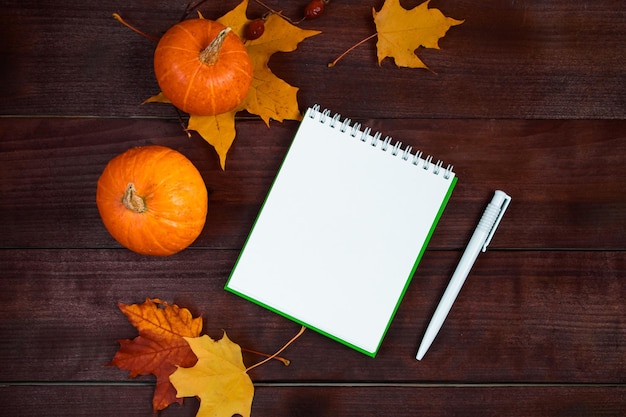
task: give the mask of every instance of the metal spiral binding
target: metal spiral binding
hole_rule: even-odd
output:
[[[321,110],[320,105],[316,104],[307,112],[308,117],[314,120],[317,115],[319,123],[325,124],[331,128],[336,129],[343,133],[347,133],[351,136],[365,143],[370,138],[370,145],[375,148],[380,146],[380,150],[387,152],[393,139],[387,135],[384,140],[381,140],[382,136],[381,132],[376,132],[372,136],[370,127],[366,127],[361,131],[361,123],[352,123],[351,119],[347,118],[342,121],[338,124],[341,119],[341,115],[336,113],[331,117],[331,111],[327,109]],[[396,156],[400,156],[401,160],[409,162],[416,166],[421,166],[422,169],[429,170],[436,175],[443,175],[443,179],[450,179],[453,171],[453,166],[449,164],[443,169],[443,161],[439,160],[433,163],[433,157],[429,155],[422,157],[423,153],[417,149],[416,154],[412,154],[412,147],[408,145],[402,150],[402,142],[396,141],[391,148],[391,155]]]

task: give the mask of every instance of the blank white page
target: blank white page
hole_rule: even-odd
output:
[[[244,247],[228,281],[226,289],[371,356],[375,356],[457,179],[451,170],[417,157],[414,153],[365,130],[322,112],[316,107],[307,111]]]

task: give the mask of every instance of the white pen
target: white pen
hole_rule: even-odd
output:
[[[502,191],[497,190],[484,212],[463,254],[455,271],[452,276],[439,304],[436,309],[430,322],[417,352],[416,359],[421,360],[429,348],[443,324],[471,269],[481,250],[485,251],[493,236],[507,207],[510,203],[511,197]]]

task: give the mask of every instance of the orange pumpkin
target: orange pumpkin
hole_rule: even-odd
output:
[[[154,65],[155,75],[162,92],[174,106],[192,115],[207,116],[220,114],[233,110],[244,100],[250,87],[253,74],[253,67],[245,46],[238,36],[220,23],[202,18],[196,18],[183,21],[173,26],[163,35],[158,43],[154,57]]]
[[[105,168],[98,181],[96,197],[97,206],[104,225],[111,235],[122,245],[136,252],[148,255],[167,256],[185,249],[198,237],[204,226],[207,214],[208,198],[205,184],[199,172],[189,159],[175,150],[163,146],[152,145],[130,149],[112,159]]]

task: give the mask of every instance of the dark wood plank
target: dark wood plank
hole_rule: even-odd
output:
[[[418,54],[433,70],[399,69],[389,59],[377,66],[374,40],[362,45],[331,70],[325,65],[349,46],[375,31],[371,12],[384,2],[332,1],[322,18],[302,23],[302,28],[323,30],[321,35],[304,41],[294,53],[274,54],[269,65],[278,76],[299,88],[300,109],[318,103],[454,165],[460,181],[376,359],[372,359],[309,330],[284,353],[293,364],[269,363],[250,372],[257,386],[252,415],[537,416],[622,416],[626,407],[626,257],[626,184],[621,173],[626,155],[626,83],[624,78],[626,14],[621,0],[481,2],[432,0],[429,5],[466,22],[450,30],[437,49],[419,49]],[[159,90],[152,72],[153,43],[121,26],[110,15],[116,11],[145,31],[157,35],[179,20],[188,0],[148,1],[4,0],[0,9],[0,322],[0,414],[14,416],[151,415],[152,377],[129,380],[127,373],[106,365],[118,348],[117,340],[137,335],[118,308],[116,302],[135,303],[154,296],[179,304],[204,318],[204,332],[218,338],[224,330],[243,347],[272,353],[296,333],[300,326],[222,290],[297,127],[297,122],[273,123],[269,130],[243,112],[237,124],[238,135],[223,172],[214,151],[200,137],[187,138],[171,105],[139,105]],[[173,147],[188,156],[201,171],[211,195],[207,227],[190,249],[168,258],[148,258],[119,247],[102,226],[94,201],[97,179],[108,160],[130,147],[154,143]],[[450,315],[423,362],[414,359],[419,341],[482,210],[496,187],[513,195],[513,202],[488,252],[480,256]],[[203,2],[204,16],[216,19],[241,1]],[[298,17],[306,1],[264,0],[291,17]],[[162,416],[194,416],[199,403],[193,399],[164,411]],[[251,0],[249,17],[259,17],[265,10]],[[260,359],[246,352],[248,365]],[[402,0],[410,8],[422,0]]]
[[[460,180],[431,243],[431,248],[460,248],[464,246],[494,189],[501,188],[513,196],[513,202],[492,247],[545,249],[554,248],[626,248],[626,184],[621,173],[626,153],[626,121],[537,121],[421,120],[361,120],[364,124],[455,165]],[[110,159],[131,147],[154,143],[172,147],[186,154],[201,171],[210,192],[210,204],[207,225],[194,247],[240,248],[250,229],[297,127],[297,122],[275,123],[268,129],[259,121],[241,121],[237,123],[238,135],[228,157],[226,171],[221,171],[214,150],[199,137],[188,139],[176,121],[101,119],[0,119],[0,183],[0,228],[3,232],[1,247],[65,248],[69,247],[104,248],[117,246],[101,224],[95,203],[95,194],[98,177]]]
[[[584,386],[548,387],[504,386],[479,387],[465,386],[452,387],[404,386],[389,387],[371,386],[352,387],[282,386],[257,386],[252,406],[252,416],[274,415],[307,416],[323,416],[336,415],[356,417],[390,415],[398,417],[412,417],[416,415],[427,417],[445,417],[453,415],[474,416],[490,416],[525,417],[529,416],[562,417],[582,416],[615,417],[622,416],[626,403],[626,388],[622,386],[610,387]],[[146,386],[62,386],[7,386],[0,388],[4,401],[4,410],[11,415],[26,417],[45,415],[51,417],[84,416],[87,410],[100,416],[152,416],[150,402],[153,388]],[[190,417],[195,415],[198,405],[197,400],[188,397],[182,407],[174,404],[159,414],[164,417]]]
[[[296,52],[274,56],[270,65],[276,74],[300,89],[299,98],[302,107],[318,102],[355,117],[378,118],[396,117],[523,118],[624,118],[626,114],[626,84],[623,77],[623,64],[626,60],[623,32],[626,21],[621,0],[487,2],[476,8],[476,3],[464,0],[432,1],[430,6],[439,8],[448,16],[466,21],[462,25],[452,28],[441,41],[439,50],[420,48],[419,55],[433,71],[396,68],[389,59],[377,66],[374,40],[356,50],[333,69],[326,65],[347,48],[375,31],[371,7],[379,9],[383,1],[350,0],[332,3],[322,18],[301,24],[304,28],[321,30],[323,34],[304,42]],[[154,116],[176,118],[170,106],[140,106],[141,102],[159,91],[152,70],[153,43],[123,27],[110,16],[116,11],[147,32],[159,35],[178,20],[188,1],[132,2],[66,0],[61,7],[53,0],[5,0],[0,14],[2,78],[0,115]],[[205,3],[201,8],[206,17],[216,19],[238,4],[239,0]],[[277,0],[268,2],[294,19],[301,15],[302,4]],[[251,0],[250,17],[260,16],[263,10]],[[421,1],[406,0],[405,7],[413,7]]]
[[[517,382],[554,383],[626,383],[626,308],[623,302],[626,292],[626,260],[622,252],[491,251],[481,256],[437,339],[423,362],[414,360],[418,343],[460,255],[455,251],[427,251],[375,360],[309,330],[283,354],[293,361],[289,368],[275,362],[253,370],[254,381],[417,382],[431,381],[472,383]],[[222,290],[237,256],[238,251],[192,249],[164,259],[143,257],[124,250],[30,250],[0,250],[0,335],[0,381],[127,381],[127,373],[104,365],[111,360],[118,347],[116,340],[135,337],[136,333],[116,306],[118,302],[141,303],[148,297],[157,297],[190,309],[195,316],[203,316],[205,333],[218,339],[225,328],[230,338],[244,347],[272,354],[298,331],[300,326]],[[249,366],[261,358],[246,355]]]

